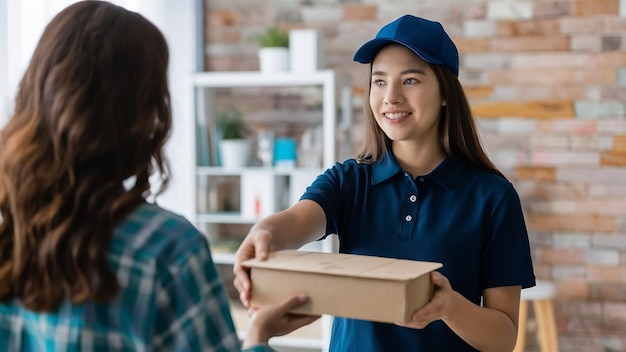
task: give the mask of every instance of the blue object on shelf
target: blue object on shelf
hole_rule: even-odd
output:
[[[274,165],[277,167],[295,167],[297,158],[297,149],[296,142],[294,138],[279,137],[275,139],[274,144]]]

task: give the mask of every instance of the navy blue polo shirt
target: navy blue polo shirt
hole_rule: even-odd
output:
[[[374,165],[359,164],[353,159],[334,165],[317,178],[300,199],[314,200],[323,208],[327,221],[326,234],[337,234],[339,238],[339,252],[345,253],[439,262],[444,265],[439,271],[448,278],[454,290],[476,304],[480,304],[482,289],[520,284],[523,288],[534,286],[535,281],[527,232],[518,195],[510,182],[497,174],[470,166],[464,162],[447,157],[428,175],[413,177],[401,168],[391,153]],[[335,317],[333,325],[330,350],[338,351],[475,351],[441,321],[437,321],[420,330],[382,323]]]

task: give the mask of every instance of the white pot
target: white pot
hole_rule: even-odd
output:
[[[260,72],[283,72],[289,70],[289,49],[284,47],[264,47],[259,49],[259,56]]]
[[[229,168],[243,167],[247,165],[248,158],[250,153],[251,145],[250,141],[246,139],[228,139],[220,141],[220,156],[221,166]]]

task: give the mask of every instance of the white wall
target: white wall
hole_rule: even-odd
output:
[[[196,70],[198,53],[196,49],[197,37],[196,19],[202,0],[111,0],[109,1],[142,14],[160,28],[169,44],[170,52],[170,61],[169,74],[174,120],[173,134],[165,149],[170,161],[173,175],[168,191],[158,198],[159,204],[192,219],[194,214],[192,204],[194,187],[193,164],[195,162],[193,154],[193,90],[190,83],[190,74]],[[33,50],[45,26],[56,13],[75,1],[69,0],[0,0],[0,125],[4,125],[22,75],[28,63]]]
[[[11,103],[11,95],[10,97],[11,86],[9,70],[10,65],[13,61],[15,56],[14,54],[16,50],[9,50],[9,43],[12,33],[9,29],[10,7],[9,0],[0,0],[0,128],[6,123],[10,109]]]
[[[7,83],[8,68],[7,59],[8,49],[7,45],[8,37],[8,26],[7,21],[8,5],[6,0],[0,0],[0,126],[4,125],[6,118],[6,102],[8,98]]]

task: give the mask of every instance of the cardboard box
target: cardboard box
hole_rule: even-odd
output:
[[[405,260],[370,256],[288,250],[273,252],[265,262],[254,259],[243,262],[245,266],[250,267],[252,284],[251,303],[255,306],[279,302],[298,292],[305,292],[311,298],[306,304],[293,312],[307,314],[325,314],[374,321],[393,323],[408,322],[415,311],[430,300],[433,289],[429,273],[441,267],[440,263]]]

